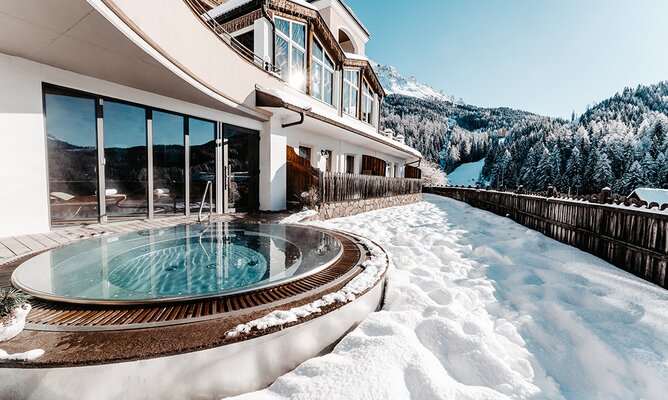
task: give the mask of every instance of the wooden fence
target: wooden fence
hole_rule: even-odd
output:
[[[341,173],[321,172],[319,180],[319,199],[321,203],[325,203],[387,197],[420,193],[422,188],[420,179],[395,178],[376,176],[360,175]]]
[[[561,242],[573,246],[597,256],[626,271],[668,289],[666,271],[668,260],[668,213],[657,207],[648,208],[646,205],[600,204],[578,200],[469,188],[444,187],[446,188],[425,188],[424,192],[437,194],[465,202],[475,207],[490,211],[509,218],[529,228],[533,229]]]
[[[304,201],[301,196],[303,192],[308,192],[310,189],[317,190],[318,186],[318,170],[311,166],[310,160],[297,155],[292,147],[287,146],[287,154],[286,173],[287,181],[286,194],[288,203],[293,205],[300,204]]]

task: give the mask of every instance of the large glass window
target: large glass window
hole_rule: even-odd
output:
[[[348,114],[356,118],[358,114],[359,83],[360,75],[359,71],[351,70],[344,70],[344,82],[343,105],[343,111]]]
[[[51,216],[52,222],[62,222],[70,220],[94,219],[98,218],[98,206],[97,195],[98,179],[97,168],[98,164],[96,119],[94,98],[83,97],[46,92],[45,97],[45,107],[48,153],[49,189]]]
[[[61,89],[45,86],[44,101],[47,138],[51,219],[53,223],[76,222],[99,219],[160,217],[170,215],[184,215],[188,210],[197,213],[202,203],[208,212],[209,196],[202,200],[208,183],[212,184],[211,190],[215,212],[222,212],[223,197],[218,196],[216,180],[226,176],[226,183],[220,191],[229,199],[230,210],[258,210],[259,203],[259,132],[226,125],[224,131],[218,132],[218,123],[142,106]],[[225,146],[220,146],[216,140],[225,137]],[[221,164],[227,169],[218,171],[217,166]],[[151,193],[148,189],[151,180],[153,184]],[[154,206],[149,214],[150,203]]]
[[[104,101],[104,145],[105,167],[105,200],[108,217],[118,217],[146,215],[148,210],[147,193],[148,177],[147,150],[146,109],[141,107],[112,101]]]
[[[370,124],[372,123],[373,113],[373,108],[374,96],[368,84],[365,81],[363,85],[362,98],[362,120]]]
[[[153,187],[154,213],[156,217],[185,213],[185,172],[184,117],[164,112],[154,111],[152,115],[153,121],[153,174],[154,180]]]
[[[213,198],[215,204],[216,198],[216,123],[189,117],[190,167],[190,208],[191,212],[196,212],[199,210],[204,194],[207,182],[212,182]],[[207,197],[203,204],[208,211],[209,202],[209,197],[207,193]]]
[[[276,28],[276,55],[275,59],[277,68],[280,70],[281,78],[291,86],[304,92],[306,88],[306,26],[300,23],[280,18],[275,18]]]
[[[311,79],[312,85],[312,96],[328,104],[333,105],[334,63],[325,52],[323,47],[318,41],[314,39],[313,43],[312,60],[312,75]]]

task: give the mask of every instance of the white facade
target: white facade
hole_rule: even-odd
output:
[[[360,174],[362,156],[367,155],[383,159],[388,165],[388,176],[403,176],[404,165],[421,157],[418,152],[379,134],[377,127],[340,113],[338,109],[291,89],[281,80],[243,59],[218,38],[196,17],[182,0],[150,0],[139,2],[128,0],[65,0],[58,4],[46,5],[37,1],[9,0],[0,20],[0,237],[48,231],[51,227],[48,153],[44,96],[44,84],[139,105],[257,131],[259,138],[259,210],[280,211],[286,209],[286,146],[312,148],[312,166],[325,170],[328,163],[325,154],[331,154],[331,167],[333,172],[346,172],[346,156],[355,156],[354,172]],[[285,103],[308,107],[309,115],[302,124],[284,128],[283,125],[299,119],[299,115],[289,109],[258,107],[254,104],[256,86],[286,94]],[[263,59],[271,60],[272,47],[266,36],[271,34],[270,24],[262,18],[254,23],[255,53]],[[223,196],[222,179],[224,166],[223,154],[217,154],[219,202]],[[352,35],[366,44],[362,29]],[[49,32],[55,36],[38,41],[42,32]],[[338,102],[340,89],[335,86],[334,97]],[[378,114],[380,102],[377,97],[374,119]],[[169,27],[183,25],[183,30],[175,31]],[[141,18],[150,12],[153,18]]]
[[[317,0],[312,3],[317,7],[332,32],[337,36],[341,30],[351,40],[353,48],[350,53],[362,56],[365,56],[365,47],[371,36],[368,31],[355,15],[349,7],[340,0]]]

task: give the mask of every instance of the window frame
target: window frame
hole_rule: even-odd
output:
[[[302,158],[306,159],[313,163],[313,146],[300,144],[297,150],[298,150],[298,156]],[[302,156],[302,149],[306,150],[308,150],[304,152],[308,154],[308,157],[306,157]]]
[[[361,96],[362,100],[362,104],[360,106],[360,119],[364,122],[368,124],[373,125],[374,104],[374,96],[375,94],[365,78],[363,79]],[[369,110],[365,119],[365,109],[368,104]]]
[[[342,104],[342,109],[343,113],[355,118],[359,118],[360,112],[360,104],[359,98],[360,94],[361,72],[359,69],[349,68],[343,68],[343,83]],[[355,105],[354,113],[347,111],[345,103],[347,98],[350,106],[350,101],[354,99]],[[357,85],[354,85],[353,81],[347,78],[347,73],[352,73],[357,75]],[[346,97],[346,87],[348,84],[351,88],[350,92]],[[353,92],[356,95],[352,96]]]
[[[307,86],[307,80],[311,77],[307,77],[308,53],[307,49],[308,45],[308,27],[305,23],[287,18],[276,16],[274,18],[274,24],[279,20],[287,22],[289,27],[289,31],[288,36],[277,27],[275,30],[274,49],[278,48],[277,43],[279,38],[287,42],[288,43],[287,66],[287,76],[283,76],[283,70],[280,71],[281,79],[291,87],[305,93]],[[304,78],[299,87],[290,81],[293,79],[293,53],[295,49],[303,53],[303,70]],[[304,29],[304,47],[293,40],[293,25],[301,25]]]
[[[334,94],[336,71],[336,65],[332,57],[330,57],[325,47],[320,40],[318,40],[314,35],[311,47],[311,60],[312,64],[311,69],[311,96],[320,101],[330,106],[334,107]],[[320,92],[320,97],[316,96],[313,88],[316,86],[314,81],[315,73],[315,66],[317,63],[322,69],[321,81],[319,86]],[[325,78],[324,80],[325,73],[331,73],[331,81],[330,85],[331,97],[330,101],[325,100]],[[322,49],[322,59],[316,58],[314,51],[316,44]],[[330,61],[332,68],[327,65],[326,60]]]
[[[350,154],[346,154],[345,167],[345,173],[350,174],[356,174],[355,169],[356,155]],[[349,161],[353,161],[350,165],[350,169],[348,168],[349,164]]]

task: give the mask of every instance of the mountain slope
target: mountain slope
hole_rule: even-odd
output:
[[[423,99],[455,103],[454,98],[446,94],[442,91],[438,91],[431,86],[419,81],[413,76],[407,79],[399,73],[395,67],[383,65],[373,62],[372,63],[374,70],[387,94],[394,94]]]
[[[493,186],[503,185],[509,187],[521,185],[530,190],[540,191],[551,185],[562,191],[578,193],[594,193],[609,185],[618,193],[625,194],[638,187],[651,187],[668,188],[668,82],[626,89],[586,110],[580,118],[571,122],[507,108],[484,108],[453,101],[453,97],[441,93],[441,97],[432,95],[435,89],[413,78],[406,80],[395,68],[376,65],[377,71],[390,96],[386,96],[382,114],[382,126],[404,135],[408,144],[422,152],[425,159],[439,163],[446,172],[451,172],[461,165],[485,160],[481,178]]]
[[[509,127],[516,125],[519,121],[532,120],[543,118],[524,111],[507,108],[483,108],[465,104],[419,98],[403,95],[393,94],[386,97],[382,111],[382,126],[404,136],[407,144],[421,151],[425,159],[441,164],[446,172],[450,172],[463,163],[479,161],[485,157],[489,150],[493,137],[504,137],[508,132]]]

